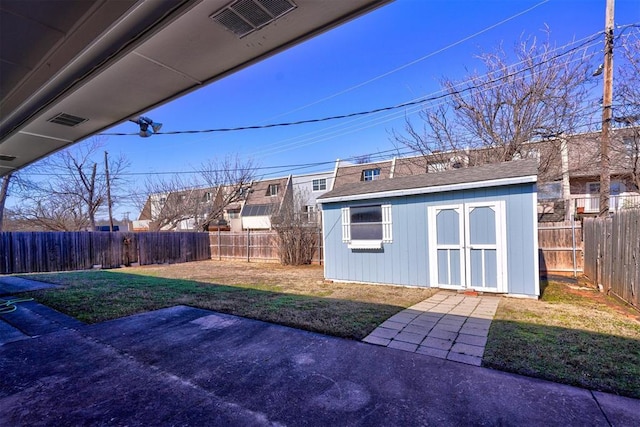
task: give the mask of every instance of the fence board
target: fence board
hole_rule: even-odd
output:
[[[132,263],[148,264],[185,262],[210,259],[209,235],[205,233],[187,232],[130,233],[126,232],[1,232],[0,237],[0,274],[79,270],[91,268],[95,265],[100,265],[104,268],[114,268]]]
[[[274,231],[229,232],[219,231],[210,233],[211,258],[216,259],[241,259],[249,261],[253,260],[258,261],[280,261],[277,237],[277,233]],[[322,237],[321,232],[318,232],[318,239],[317,248],[312,261],[315,264],[321,264],[323,261]]]
[[[640,309],[640,237],[640,209],[628,209],[617,212],[611,218],[601,218],[585,219],[584,227],[585,235],[585,274],[595,284],[602,286],[603,290],[610,292],[634,306]]]
[[[549,223],[539,224],[538,229],[539,263],[541,273],[554,272],[574,272],[574,252],[575,254],[575,267],[577,273],[583,271],[582,229],[579,223],[562,222],[557,223]]]

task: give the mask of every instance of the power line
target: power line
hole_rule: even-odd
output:
[[[452,92],[445,92],[438,95],[430,96],[394,105],[363,111],[312,119],[308,119],[289,122],[276,123],[261,125],[255,125],[225,128],[160,132],[154,134],[156,135],[196,134],[205,133],[216,133],[263,129],[293,126],[337,120],[374,114],[423,104],[428,102],[437,101],[451,96],[455,94],[457,95],[478,89],[485,85],[495,83],[532,69],[571,53],[585,46],[602,34],[602,31],[596,33],[589,39],[575,47],[540,62],[488,81],[478,85],[467,86]],[[137,133],[102,133],[101,136],[134,136],[139,134]]]
[[[388,76],[430,58],[447,50],[470,40],[503,24],[523,15],[550,1],[544,0],[539,3],[527,9],[491,25],[475,33],[463,38],[444,47],[402,65],[391,70],[360,83],[318,100],[290,111],[278,115],[273,118],[284,116],[307,108],[321,103],[357,89],[380,79]]]

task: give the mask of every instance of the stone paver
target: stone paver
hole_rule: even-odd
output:
[[[386,321],[380,325],[380,327],[388,329],[398,330],[399,331],[406,327],[406,323],[402,322],[399,322],[388,320]]]
[[[417,350],[418,346],[417,344],[408,343],[406,342],[393,340],[387,347],[393,348],[401,350],[410,352],[414,352]]]
[[[440,329],[434,329],[429,332],[428,336],[431,337],[443,339],[451,341],[455,341],[458,335],[457,332]]]
[[[484,347],[486,345],[487,339],[488,338],[474,335],[469,335],[461,333],[460,333],[456,339],[457,344],[458,343],[462,343],[467,344]]]
[[[469,355],[473,356],[482,357],[484,350],[484,346],[478,346],[472,345],[456,342],[451,349],[451,353],[452,352]]]
[[[471,365],[477,366],[481,366],[482,361],[481,357],[472,356],[453,352],[449,352],[446,359]]]
[[[440,291],[431,297],[389,318],[362,341],[369,343],[426,355],[476,366],[481,365],[489,329],[501,297],[481,295],[477,296],[460,294],[448,291]]]
[[[427,337],[422,343],[423,346],[437,349],[442,350],[450,350],[453,344],[451,340],[442,339],[434,337]]]
[[[443,359],[446,359],[449,352],[448,350],[443,350],[425,346],[419,346],[416,352],[422,354]]]
[[[369,335],[363,339],[363,341],[368,343],[377,345],[386,346],[391,342],[391,339],[383,338],[376,336],[372,335]]]
[[[407,332],[402,332],[398,334],[398,335],[394,337],[394,340],[399,341],[415,344],[419,344],[425,339],[426,335],[424,334],[415,333]]]
[[[385,338],[390,339],[395,337],[399,332],[398,330],[382,328],[379,327],[374,330],[370,335],[376,336],[380,338]]]

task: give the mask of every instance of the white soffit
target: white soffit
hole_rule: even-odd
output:
[[[12,43],[21,44],[19,25],[9,25],[17,22],[37,28],[55,25],[61,27],[50,33],[48,44],[22,45],[10,52],[25,51],[26,62],[11,67],[14,72],[2,74],[0,130],[0,177],[42,157],[212,82],[384,4],[392,0],[351,0],[345,1],[285,0],[296,5],[277,18],[241,37],[230,31],[214,19],[217,13],[229,7],[255,8],[254,2],[267,2],[277,9],[286,6],[276,4],[284,0],[174,0],[152,1],[68,0],[58,9],[52,9],[46,13],[34,13],[25,20],[19,13],[27,13],[18,0],[3,0],[0,6],[3,28],[1,35]],[[47,121],[61,113],[86,119],[73,127]],[[39,50],[36,55],[29,55],[30,49]],[[74,20],[63,20],[66,15],[73,16]],[[46,74],[52,63],[56,69]],[[38,63],[37,57],[45,58]]]

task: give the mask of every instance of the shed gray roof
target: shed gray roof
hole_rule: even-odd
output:
[[[371,181],[346,184],[337,188],[318,197],[318,201],[332,202],[336,199],[347,199],[367,195],[382,197],[390,193],[405,190],[419,190],[423,189],[428,192],[428,188],[478,183],[480,188],[483,182],[502,180],[513,178],[535,177],[528,182],[535,182],[537,174],[537,161],[533,159],[490,164],[474,167],[417,175]],[[412,191],[411,194],[416,194],[420,191]]]

